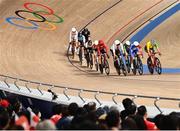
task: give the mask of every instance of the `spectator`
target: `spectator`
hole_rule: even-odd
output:
[[[8,127],[10,122],[10,118],[8,113],[5,109],[4,111],[1,107],[0,118],[0,130],[6,130]]]
[[[56,130],[56,128],[54,124],[51,120],[45,120],[39,123],[38,124],[36,127],[36,130]]]
[[[62,109],[62,118],[57,122],[56,126],[59,130],[63,129],[61,130],[65,129],[70,126],[71,120],[68,119],[69,114],[68,113],[68,107],[67,106],[63,106]]]
[[[72,120],[76,114],[76,113],[78,109],[78,105],[75,103],[71,103],[68,107],[68,111],[69,115],[68,118],[71,122]]]
[[[170,115],[165,115],[162,119],[160,123],[160,130],[177,130],[178,126],[177,120],[179,119],[176,119],[176,116]]]
[[[156,127],[155,123],[151,122],[147,120],[147,116],[148,116],[146,107],[145,106],[142,106],[138,107],[138,113],[137,114],[143,117],[148,130],[157,130],[157,127]]]
[[[137,128],[135,129],[140,130],[147,130],[147,127],[145,122],[143,116],[137,115],[131,115],[130,118],[131,118],[136,122]]]
[[[119,111],[115,110],[111,111],[107,114],[106,121],[108,127],[110,130],[114,129],[112,130],[117,130],[121,129],[120,121],[121,123],[120,115]]]
[[[133,105],[134,105],[133,101],[131,99],[127,98],[126,98],[124,99],[123,99],[122,103],[124,107],[124,109],[125,110],[121,111],[121,119],[123,120],[130,114],[128,108],[132,106]],[[131,114],[132,114],[132,113],[131,112]]]
[[[153,120],[153,121],[157,127],[159,129],[160,129],[160,125],[162,120],[165,115],[161,114],[159,114],[156,116],[155,117]]]
[[[58,105],[53,106],[52,110],[53,116],[49,119],[56,125],[58,121],[62,118],[62,105],[60,104],[56,104]]]
[[[136,124],[135,120],[130,117],[126,118],[123,122],[122,120],[122,130],[137,130],[138,129]]]

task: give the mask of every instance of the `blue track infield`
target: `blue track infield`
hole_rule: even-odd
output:
[[[180,10],[180,3],[177,4],[167,11],[158,17],[151,21],[150,22],[150,23],[145,26],[133,36],[131,37],[130,41],[132,42],[136,41],[140,42],[154,29],[163,22],[171,16],[176,13]],[[180,73],[180,68],[163,68],[162,71],[162,73]],[[144,64],[144,72],[147,73],[148,71],[146,64],[145,66]]]

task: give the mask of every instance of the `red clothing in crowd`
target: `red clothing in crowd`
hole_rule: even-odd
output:
[[[157,128],[155,124],[156,123],[151,122],[147,120],[144,120],[148,130],[157,130]]]

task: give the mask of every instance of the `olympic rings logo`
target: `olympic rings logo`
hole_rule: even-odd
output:
[[[7,22],[12,25],[23,29],[29,29],[34,30],[38,29],[45,30],[55,30],[57,27],[54,25],[56,24],[64,22],[63,18],[62,18],[54,13],[54,9],[53,11],[50,7],[37,3],[26,3],[25,2],[24,7],[27,10],[19,10],[15,11],[15,14],[19,17],[10,17],[6,18],[6,22]],[[31,8],[30,9],[30,4],[31,6],[33,5],[40,6],[40,7],[45,9],[48,11],[41,11],[43,10],[35,11]],[[27,25],[28,26],[19,24],[13,21],[22,21],[26,23]],[[50,16],[50,15],[56,18],[56,20],[51,20],[46,18],[46,16]],[[31,15],[35,18],[30,18],[26,17],[22,14],[26,13],[26,15]],[[46,26],[44,27],[38,25],[41,25],[37,23],[42,23],[42,22],[46,24]]]

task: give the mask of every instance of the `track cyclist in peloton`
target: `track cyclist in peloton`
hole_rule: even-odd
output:
[[[151,56],[154,56],[156,50],[160,56],[162,55],[160,51],[158,42],[156,40],[152,39],[153,40],[148,41],[145,46],[144,49],[145,51],[151,59],[152,63],[153,66],[154,64],[154,58]]]
[[[130,51],[131,53],[130,48],[131,42],[127,40],[124,44],[125,56],[126,60],[128,63],[127,64],[130,69],[131,63],[131,56]]]
[[[129,49],[130,53],[129,53],[131,57],[131,68],[134,69],[134,67],[133,62],[137,54],[140,53],[140,49],[142,49],[142,47],[138,44],[140,43],[136,41],[130,44],[130,51]],[[141,50],[141,52],[142,52],[142,51]],[[142,54],[141,53],[141,55],[142,55]]]
[[[85,36],[81,34],[83,33],[79,32],[78,35],[78,40],[79,44],[78,45],[78,49],[77,54],[79,54],[80,49],[82,52],[82,57],[84,60],[84,55],[85,53],[84,52],[85,48],[84,50],[85,46]]]
[[[109,58],[108,50],[108,46],[105,44],[103,40],[99,40],[98,43],[97,49],[98,55],[99,65],[101,68],[101,54],[106,54],[107,58]]]
[[[75,52],[77,52],[76,46],[77,47],[77,43],[78,43],[78,32],[74,26],[71,30],[70,32],[70,35],[69,35],[69,52],[71,52],[73,49]],[[73,56],[73,59],[74,59],[74,56]],[[74,55],[74,54],[73,55]]]
[[[82,33],[85,37],[86,42],[90,41],[89,40],[89,38],[91,34],[89,30],[87,29],[89,28],[84,28],[82,32]]]
[[[124,64],[124,66],[126,62],[125,59],[124,55],[125,57],[125,52],[123,44],[118,40],[115,40],[112,46],[111,45],[110,51],[112,54],[112,55],[114,62],[117,60],[118,60],[118,65],[120,65],[120,60],[117,58],[121,57]]]

